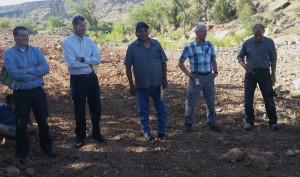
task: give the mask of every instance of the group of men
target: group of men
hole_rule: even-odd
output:
[[[26,27],[18,26],[13,31],[15,45],[4,53],[4,64],[10,76],[19,82],[18,88],[13,90],[12,102],[14,111],[15,133],[16,147],[20,164],[28,157],[29,143],[26,131],[29,118],[30,110],[32,109],[39,129],[40,145],[45,154],[54,157],[58,154],[53,147],[51,137],[49,133],[47,99],[46,94],[42,87],[44,83],[43,76],[49,73],[49,66],[42,52],[37,48],[29,45],[29,35]],[[149,124],[149,99],[152,98],[156,112],[159,139],[167,139],[166,132],[166,125],[168,114],[162,92],[168,86],[167,75],[167,57],[162,47],[158,41],[149,37],[149,26],[142,21],[136,24],[136,33],[137,39],[129,45],[124,62],[130,87],[130,94],[136,97],[140,122],[144,133],[144,138],[149,141],[153,140]],[[77,16],[73,20],[74,34],[66,39],[63,43],[63,53],[70,75],[70,85],[76,123],[75,131],[77,140],[75,146],[79,148],[83,146],[86,135],[86,128],[85,105],[88,103],[92,126],[92,137],[101,143],[106,141],[101,133],[99,124],[101,115],[100,90],[98,79],[93,67],[101,63],[101,56],[97,46],[93,40],[84,36],[86,29],[85,17]],[[195,27],[196,39],[185,46],[179,60],[178,66],[189,79],[185,111],[185,132],[191,132],[194,121],[193,113],[199,96],[202,90],[207,106],[207,124],[212,131],[221,132],[222,128],[217,125],[217,117],[215,109],[215,99],[214,78],[218,76],[218,71],[215,51],[212,43],[206,40],[207,28],[203,23]],[[276,61],[277,57],[274,42],[269,38],[263,36],[264,26],[259,24],[254,26],[253,31],[254,37],[247,40],[243,45],[237,60],[246,69],[245,82],[245,116],[246,124],[243,129],[250,131],[254,125],[253,95],[258,82],[264,98],[270,126],[273,130],[278,130],[276,111],[272,93],[272,86],[275,82]],[[184,62],[189,57],[190,71],[185,67]],[[1,122],[5,116],[0,111],[0,129]],[[132,67],[135,79],[134,83],[132,75]],[[268,70],[271,64],[272,73]],[[246,55],[247,65],[244,59]]]

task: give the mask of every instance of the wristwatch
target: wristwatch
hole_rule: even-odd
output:
[[[81,57],[81,61],[80,62],[84,63],[85,62],[85,58],[83,57]]]

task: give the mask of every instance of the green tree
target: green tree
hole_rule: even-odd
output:
[[[242,24],[246,24],[251,20],[251,16],[255,15],[254,14],[254,10],[253,12],[251,5],[248,3],[247,2],[239,12],[238,10],[238,17],[242,23]]]
[[[52,16],[48,18],[48,25],[50,28],[52,30],[56,28],[59,28],[63,26],[63,23],[60,17],[56,16],[58,17]]]
[[[256,9],[254,3],[253,5],[253,0],[239,0],[237,4],[237,12],[242,11],[244,7],[244,5],[249,4],[253,12],[256,12]]]
[[[66,0],[65,3],[65,4],[69,10],[69,14],[79,14],[85,17],[90,26],[95,33],[96,38],[98,38],[98,20],[95,14],[95,10],[96,6],[95,5],[94,0],[91,0],[75,2],[72,0]]]
[[[10,25],[10,20],[6,18],[2,18],[1,20],[0,18],[0,27],[3,28],[8,28]]]
[[[231,3],[226,0],[220,0],[215,4],[215,8],[213,13],[216,23],[226,23],[233,19],[233,18],[235,14],[235,9],[233,9],[233,7]]]
[[[32,34],[37,33],[36,27],[37,27],[35,23],[33,21],[29,20],[25,20],[23,21],[16,26],[23,26],[27,28],[29,34]]]

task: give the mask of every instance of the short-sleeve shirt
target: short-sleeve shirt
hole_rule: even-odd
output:
[[[6,125],[13,126],[13,125],[15,126],[14,116],[13,109],[7,109],[5,106],[5,104],[1,104],[0,107],[0,124],[4,124]]]
[[[277,55],[274,42],[273,40],[267,37],[263,37],[261,41],[256,41],[254,37],[252,37],[244,42],[244,43],[237,58],[239,62],[243,60],[246,55],[246,61],[248,66],[253,69],[256,68],[269,68],[270,66],[270,62],[278,60],[277,59]]]
[[[150,42],[150,44],[148,48],[147,48],[138,40],[137,40],[130,44],[127,51],[125,60],[124,65],[129,66],[133,66],[133,70],[135,79],[135,84],[136,88],[148,88],[162,85],[162,75],[163,77],[162,68],[162,63],[164,63],[168,60],[164,51],[162,47],[158,41],[153,39],[149,38]]]
[[[180,57],[180,61],[185,62],[186,59],[189,58],[191,72],[205,73],[210,72],[213,70],[212,64],[211,62],[212,58],[214,60],[216,59],[216,55],[214,50],[213,45],[210,41],[204,41],[204,43],[199,44],[199,43],[195,38],[195,40],[187,44],[184,48],[182,53]]]

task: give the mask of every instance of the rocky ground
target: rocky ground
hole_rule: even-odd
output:
[[[50,74],[44,77],[46,85],[44,87],[48,95],[49,111],[49,124],[55,147],[60,155],[56,159],[44,155],[39,146],[39,139],[38,134],[30,135],[30,155],[26,164],[18,166],[16,159],[16,151],[14,147],[14,140],[4,139],[0,145],[0,176],[7,176],[11,174],[23,176],[162,176],[178,177],[193,176],[213,176],[217,177],[238,176],[286,176],[300,176],[300,131],[299,110],[300,100],[292,82],[300,76],[299,64],[299,41],[278,43],[278,61],[277,86],[281,85],[280,95],[275,100],[277,107],[280,131],[276,132],[269,130],[263,102],[259,89],[256,90],[254,104],[255,108],[256,122],[254,130],[246,133],[242,128],[244,107],[243,102],[243,82],[244,70],[238,65],[236,57],[238,51],[234,49],[216,48],[220,75],[215,80],[218,124],[225,129],[221,134],[210,131],[206,124],[205,111],[205,103],[201,95],[195,114],[196,121],[193,132],[185,134],[183,125],[186,90],[188,80],[176,65],[182,50],[167,50],[169,87],[165,90],[165,99],[169,114],[167,126],[167,134],[170,139],[163,141],[157,140],[150,142],[144,141],[138,117],[135,97],[129,96],[129,88],[123,64],[126,48],[121,46],[101,45],[99,49],[102,56],[102,62],[97,69],[101,88],[102,114],[101,126],[103,135],[108,139],[105,144],[99,144],[89,137],[86,139],[87,144],[80,149],[74,147],[75,138],[74,131],[75,125],[72,100],[70,95],[69,76],[63,57],[61,49],[62,42],[66,37],[60,36],[32,35],[30,43],[43,51],[50,66]],[[3,52],[14,44],[11,31],[0,30],[0,66],[3,66]],[[157,134],[156,120],[154,110],[152,105],[150,118],[152,133]],[[1,100],[3,101],[6,93],[13,93],[6,87],[0,86]],[[88,120],[88,136],[91,132],[91,125]]]

